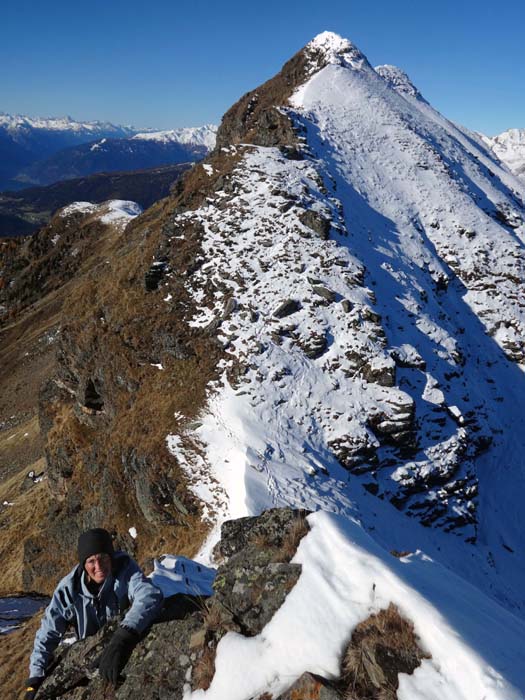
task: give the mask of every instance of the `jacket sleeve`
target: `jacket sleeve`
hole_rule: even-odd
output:
[[[128,578],[128,584],[127,593],[131,606],[122,622],[122,626],[129,628],[140,634],[154,621],[161,609],[164,597],[160,589],[155,586],[144,574],[136,562],[131,559],[126,571]]]
[[[53,655],[54,651],[58,645],[72,617],[72,613],[62,602],[66,600],[62,581],[57,587],[49,604],[45,611],[40,627],[36,634],[33,649],[30,659],[29,677],[41,677],[45,675],[46,669]]]

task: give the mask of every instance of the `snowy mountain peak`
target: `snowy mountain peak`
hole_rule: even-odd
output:
[[[171,130],[141,132],[132,137],[134,140],[154,141],[162,143],[177,143],[204,146],[209,150],[214,149],[216,138],[217,126],[212,124],[207,124],[200,127],[188,127]]]
[[[458,535],[466,543],[486,542],[499,566],[506,566],[507,551],[493,538],[501,537],[513,552],[523,546],[517,503],[510,493],[523,478],[522,452],[511,447],[523,428],[523,401],[515,389],[523,383],[525,310],[523,290],[525,215],[519,181],[497,163],[471,133],[451,123],[423,100],[399,94],[416,92],[407,77],[396,68],[374,70],[351,43],[329,33],[316,37],[271,80],[241,98],[224,116],[214,156],[194,171],[196,182],[209,177],[209,187],[197,207],[193,190],[187,195],[192,207],[170,221],[174,250],[186,236],[185,228],[203,230],[200,242],[204,264],[188,279],[187,290],[197,308],[189,323],[196,329],[218,328],[218,338],[225,348],[224,377],[195,430],[186,439],[200,441],[199,454],[207,454],[216,479],[230,496],[229,518],[284,504],[349,513],[378,511],[380,501],[388,504],[391,523],[397,510],[426,527]],[[180,464],[189,464],[188,472],[206,475],[205,467],[193,467],[186,440],[176,433],[166,443]],[[504,582],[498,594],[525,604],[517,588],[508,593]],[[507,474],[495,476],[492,465],[506,464]],[[377,497],[374,505],[359,490]],[[166,281],[165,295],[176,293]]]
[[[522,179],[525,179],[525,129],[512,128],[492,138],[488,137],[482,135],[482,139],[492,150],[501,161],[515,174]]]
[[[386,64],[375,67],[375,71],[385,80],[389,87],[404,96],[408,96],[423,100],[424,99],[419,91],[414,85],[407,74],[401,69],[393,65]]]
[[[348,40],[333,32],[325,31],[313,38],[306,46],[304,50],[307,55],[315,57],[318,65],[320,56],[322,65],[336,64],[349,66],[355,69],[370,68],[370,65],[367,59],[357,47]]]
[[[336,33],[328,31],[324,31],[312,39],[308,46],[315,48],[324,52],[327,54],[336,54],[343,53],[352,48],[352,46],[349,40],[342,37]]]

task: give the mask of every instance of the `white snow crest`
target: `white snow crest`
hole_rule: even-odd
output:
[[[249,638],[230,632],[218,644],[213,681],[208,691],[185,691],[184,700],[247,700],[268,691],[275,697],[286,690],[306,671],[334,679],[340,676],[341,654],[357,624],[393,603],[413,623],[422,647],[432,658],[424,659],[413,675],[399,674],[398,699],[403,700],[522,700],[521,688],[525,687],[525,673],[521,651],[525,624],[448,570],[418,552],[399,561],[380,548],[354,520],[321,512],[308,517],[311,530],[301,542],[293,562],[302,565],[301,576],[281,607],[259,635]]]
[[[318,35],[306,45],[305,49],[306,55],[311,54],[317,58],[321,54],[322,60],[323,65],[334,64],[345,65],[354,69],[358,69],[371,68],[366,58],[357,47],[348,40],[333,32],[325,31]],[[315,63],[312,67],[312,72],[318,68],[317,59]]]
[[[107,225],[113,225],[123,229],[131,220],[142,213],[142,207],[136,202],[124,200],[110,200],[99,204],[88,202],[75,202],[61,209],[59,213],[60,217],[66,217],[74,214],[91,215],[97,216],[101,222]]]
[[[403,95],[407,95],[415,98],[422,99],[421,93],[419,91],[414,85],[407,74],[399,68],[392,65],[387,64],[375,67],[375,71],[382,77],[391,88]]]
[[[113,133],[121,137],[123,133],[135,133],[135,130],[131,127],[116,125],[109,122],[95,121],[77,121],[68,116],[62,117],[31,117],[23,115],[11,115],[0,112],[0,128],[4,128],[11,132],[30,129],[43,130],[59,132],[73,132],[80,133],[84,132],[88,135],[102,132]]]
[[[141,132],[132,137],[135,140],[155,141],[162,143],[179,143],[189,145],[194,145],[205,146],[209,151],[215,147],[217,126],[212,124],[208,124],[200,127],[186,127],[178,129],[161,131]]]
[[[103,214],[101,218],[101,221],[106,224],[114,224],[125,225],[132,219],[141,214],[143,210],[141,206],[135,202],[123,200],[110,200],[102,205],[103,209]]]

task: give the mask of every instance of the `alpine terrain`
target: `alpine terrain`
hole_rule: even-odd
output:
[[[482,137],[446,119],[429,104],[403,71],[391,65],[373,67],[353,43],[325,31],[290,59],[276,76],[240,99],[223,117],[213,151],[179,178],[170,195],[142,213],[132,202],[78,203],[61,210],[34,236],[5,240],[1,247],[2,361],[8,368],[0,394],[33,398],[0,403],[3,423],[0,440],[0,553],[6,566],[0,592],[51,593],[59,572],[73,565],[76,538],[85,527],[104,526],[170,590],[178,569],[159,574],[166,552],[196,558],[201,566],[219,568],[204,616],[160,622],[134,652],[129,673],[114,697],[226,700],[324,698],[427,700],[520,700],[525,690],[525,534],[522,521],[525,474],[525,183],[508,170]],[[75,648],[42,689],[42,697],[103,698],[105,690],[89,665],[106,631],[93,642]],[[11,633],[10,669],[20,665],[35,627]],[[27,456],[13,463],[13,444]],[[29,484],[26,475],[30,464],[37,466]]]

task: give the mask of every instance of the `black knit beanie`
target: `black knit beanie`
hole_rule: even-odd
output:
[[[95,554],[106,553],[112,556],[114,552],[111,536],[105,529],[100,528],[96,528],[83,532],[78,539],[78,557],[80,565],[83,567],[86,559]]]

